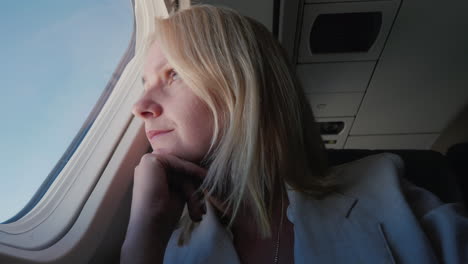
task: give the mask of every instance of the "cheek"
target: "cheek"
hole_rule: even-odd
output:
[[[187,111],[188,115],[186,115],[186,120],[185,124],[187,125],[185,131],[186,135],[192,139],[192,140],[196,140],[201,143],[207,140],[207,138],[210,139],[213,132],[213,124],[210,112],[204,107],[200,105],[196,105]]]
[[[180,112],[181,116],[182,134],[182,138],[183,144],[188,152],[191,152],[192,155],[200,158],[204,156],[208,150],[213,132],[213,122],[211,113],[207,107],[199,100],[192,100],[190,104],[186,104],[186,107]]]

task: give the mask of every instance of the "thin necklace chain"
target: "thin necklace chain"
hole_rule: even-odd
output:
[[[283,196],[282,194],[281,201],[281,215],[279,228],[277,238],[276,249],[275,251],[274,264],[276,264],[278,263],[278,259],[279,255],[278,256],[279,251],[280,241],[280,235],[283,222],[283,211],[284,207],[283,200]]]

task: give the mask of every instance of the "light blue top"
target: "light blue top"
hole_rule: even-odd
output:
[[[453,263],[468,263],[468,216],[460,203],[443,204],[435,195],[410,183],[401,177],[404,172],[404,163],[399,156],[389,153],[382,153],[334,167],[335,172],[343,179],[344,188],[321,200],[310,199],[300,192],[289,189],[288,194],[290,205],[287,210],[287,216],[294,226],[294,263],[406,263],[410,264]],[[204,264],[215,263],[236,264],[240,262],[232,242],[232,235],[219,221],[211,205],[207,204],[207,213],[193,232],[189,244],[182,247],[176,246],[180,230],[174,232],[166,249],[164,263],[197,263]]]

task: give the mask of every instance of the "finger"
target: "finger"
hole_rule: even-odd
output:
[[[174,155],[165,153],[159,153],[153,152],[158,158],[160,160],[164,163],[164,165],[169,167],[176,171],[181,172],[185,176],[189,176],[191,181],[199,185],[203,182],[204,178],[206,177],[207,171],[206,169],[201,167],[196,164],[189,161],[184,160]]]
[[[139,184],[148,188],[157,186],[161,187],[167,185],[167,181],[166,177],[160,177],[166,174],[163,172],[164,168],[160,161],[159,162],[155,155],[147,153],[141,157],[140,162],[134,169],[134,184]]]
[[[191,162],[183,160],[174,155],[160,153],[156,155],[168,172],[169,176],[168,179],[170,187],[175,190],[182,192],[186,202],[188,211],[192,221],[197,222],[202,219],[202,215],[206,213],[206,206],[203,192],[198,189],[202,182],[206,174],[206,170]]]
[[[184,182],[182,185],[182,189],[184,194],[186,198],[187,207],[189,214],[190,218],[195,222],[198,222],[202,220],[202,215],[206,213],[206,208],[204,196],[203,192],[197,190],[193,184],[188,182]]]

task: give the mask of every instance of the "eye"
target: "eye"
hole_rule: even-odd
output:
[[[177,72],[173,69],[169,72],[169,77],[171,81],[174,81],[180,79],[180,77]]]

